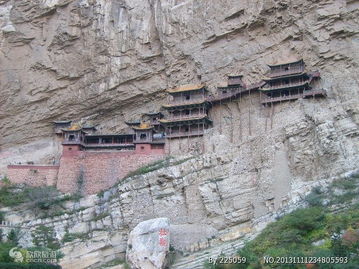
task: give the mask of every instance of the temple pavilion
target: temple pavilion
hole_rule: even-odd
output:
[[[63,132],[62,129],[65,129],[71,127],[72,121],[70,120],[60,120],[58,121],[54,121],[52,122],[54,127],[54,133],[58,136],[63,136]]]
[[[276,65],[268,65],[270,68],[270,72],[266,74],[267,78],[264,79],[265,83],[260,90],[263,95],[261,99],[261,104],[269,104],[289,100],[295,100],[301,98],[321,96],[325,96],[325,90],[316,90],[312,89],[312,83],[316,80],[320,79],[320,74],[318,71],[309,73],[305,71],[305,65],[303,59],[292,62],[275,64]]]
[[[126,150],[131,150],[135,149],[134,140],[134,134],[96,134],[97,129],[93,126],[82,126],[78,124],[73,124],[67,128],[63,128],[59,131],[63,138],[63,145],[68,146],[72,145],[77,146],[76,149],[81,150],[101,150],[105,149]],[[59,123],[54,122],[56,132]]]
[[[164,119],[159,120],[161,124],[165,127],[166,138],[169,139],[194,136],[201,136],[204,134],[204,130],[208,128],[212,123],[208,116],[209,103],[207,99],[208,92],[204,84],[200,84],[198,85],[187,85],[167,90],[169,94],[169,100],[167,104],[163,105],[163,108],[167,110],[168,116]]]
[[[248,93],[252,90],[258,90],[258,88],[248,87],[246,85],[242,80],[243,76],[241,75],[229,75],[228,77],[227,84],[228,85],[224,86],[217,87],[217,91],[215,95],[210,96],[206,99],[212,104],[233,100],[239,98],[244,94]]]

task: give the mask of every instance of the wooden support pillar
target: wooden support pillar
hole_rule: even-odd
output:
[[[204,134],[205,124],[203,119],[202,124],[203,122],[202,129],[202,134],[203,132],[202,141],[202,154],[206,153],[205,152],[205,145],[204,138]]]
[[[272,131],[273,125],[273,119],[274,109],[274,105],[272,101],[271,104],[271,126],[270,127]]]
[[[251,95],[251,91],[249,91],[249,99],[250,103],[249,107],[248,120],[249,134],[251,137],[251,108],[252,102]]]
[[[220,129],[220,134],[222,134],[222,112],[221,99],[220,102],[220,107],[219,105],[220,113],[220,127],[219,125]]]

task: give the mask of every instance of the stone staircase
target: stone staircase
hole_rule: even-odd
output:
[[[225,242],[221,244],[187,255],[187,256],[177,257],[174,263],[169,267],[172,269],[200,269],[204,268],[204,263],[210,258],[214,258],[218,257],[221,253],[228,257],[230,257],[236,253],[238,249],[244,246],[244,242],[243,238],[242,238],[232,241]]]

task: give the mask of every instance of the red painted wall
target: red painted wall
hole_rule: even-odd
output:
[[[121,179],[125,177],[128,173],[154,161],[163,158],[164,154],[164,150],[157,150],[149,151],[148,147],[145,147],[143,151],[115,151],[101,152],[81,151],[76,155],[63,155],[60,162],[60,166],[57,183],[57,187],[60,191],[67,192],[74,192],[81,191],[87,194],[93,194],[111,187]]]
[[[64,145],[62,154],[59,166],[18,165],[8,165],[8,176],[11,182],[16,183],[25,183],[32,186],[55,185],[60,191],[73,193],[80,191],[84,194],[93,194],[111,187],[130,172],[154,161],[163,158],[165,150],[158,147],[151,148],[151,144],[140,144],[135,151],[82,151],[78,145]]]
[[[59,166],[51,166],[29,165],[8,165],[8,171],[7,175],[11,182],[18,184],[24,183],[31,186],[52,186],[56,185],[57,177],[59,169]]]

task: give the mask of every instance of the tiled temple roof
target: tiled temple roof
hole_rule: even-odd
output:
[[[270,64],[266,64],[270,67],[273,67],[283,65],[294,64],[298,63],[303,62],[303,59],[297,59],[291,58],[293,59],[285,59],[279,60],[276,62]]]
[[[194,91],[202,89],[205,87],[205,84],[187,84],[189,85],[184,85],[176,87],[171,89],[167,89],[167,92],[170,93],[176,93],[181,92]]]

